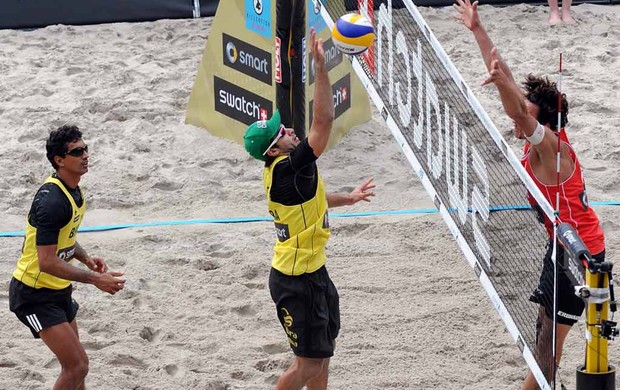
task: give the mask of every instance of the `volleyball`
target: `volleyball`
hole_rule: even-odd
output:
[[[345,54],[354,55],[360,54],[367,50],[373,44],[375,37],[375,32],[371,22],[365,17],[356,13],[350,13],[342,16],[337,20],[332,29],[332,38],[336,47]]]

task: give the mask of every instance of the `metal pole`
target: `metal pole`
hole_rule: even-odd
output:
[[[194,18],[198,18],[201,17],[201,13],[200,0],[193,0],[194,7],[193,12],[193,16]]]

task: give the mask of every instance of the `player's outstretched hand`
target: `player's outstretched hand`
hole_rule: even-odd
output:
[[[310,31],[311,41],[311,51],[313,56],[314,62],[315,71],[318,72],[325,70],[325,54],[322,40],[316,37],[316,33],[313,27]]]
[[[454,16],[456,19],[461,21],[468,29],[472,31],[480,25],[480,20],[477,9],[478,7],[478,1],[474,1],[473,4],[468,0],[456,0],[456,4],[453,4],[453,7],[459,14]]]
[[[91,270],[98,273],[104,273],[108,271],[108,267],[103,258],[95,257],[90,257],[86,260],[82,262]]]
[[[97,275],[97,278],[94,284],[97,288],[103,291],[113,295],[117,292],[124,288],[125,279],[118,278],[125,275],[121,272],[110,271]]]
[[[373,178],[368,178],[361,184],[357,187],[349,194],[350,200],[351,205],[363,200],[363,201],[370,202],[370,197],[375,196],[375,194],[373,190],[376,186]]]

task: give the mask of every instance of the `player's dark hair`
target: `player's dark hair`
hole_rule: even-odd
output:
[[[54,161],[55,156],[65,157],[67,150],[68,143],[76,142],[82,138],[82,134],[78,127],[74,125],[64,125],[50,133],[49,137],[46,143],[47,158],[50,162],[54,169],[58,169],[58,165]]]
[[[526,99],[538,106],[539,110],[537,119],[540,124],[549,126],[552,130],[557,131],[558,99],[558,93],[557,84],[551,81],[546,77],[542,77],[534,76],[530,74],[523,83],[526,94]],[[562,93],[561,104],[561,127],[564,128],[568,122],[568,102],[564,93]]]

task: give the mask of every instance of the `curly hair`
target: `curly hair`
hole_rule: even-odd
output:
[[[540,124],[549,126],[552,130],[557,131],[558,99],[558,93],[557,84],[551,81],[546,77],[540,77],[529,74],[523,84],[525,91],[525,96],[527,100],[538,106],[539,110],[537,119]],[[566,95],[562,92],[561,99],[561,127],[564,128],[568,122],[568,114],[569,110]]]
[[[76,142],[82,138],[82,134],[78,127],[74,125],[64,125],[50,133],[49,137],[46,143],[47,158],[50,162],[54,169],[58,169],[58,165],[54,161],[55,156],[65,157],[67,150],[67,146],[69,143]]]

